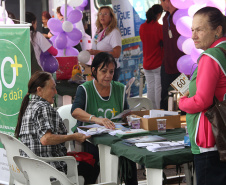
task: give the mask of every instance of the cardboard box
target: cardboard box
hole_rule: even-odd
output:
[[[167,119],[166,122],[166,129],[168,129],[181,128],[180,117],[180,115],[168,116],[163,117],[149,118],[143,118],[143,115],[149,115],[149,110],[145,110],[147,111],[133,111],[130,113],[136,115],[136,116],[141,118],[141,124],[140,124],[142,129],[149,130],[149,131],[153,130],[157,130],[157,119]]]

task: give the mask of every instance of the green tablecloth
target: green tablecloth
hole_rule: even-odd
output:
[[[145,165],[146,168],[152,168],[163,169],[165,166],[170,165],[179,165],[185,163],[194,161],[193,160],[193,156],[191,152],[190,148],[179,149],[175,150],[159,152],[151,152],[149,151],[145,148],[139,148],[135,146],[129,146],[125,145],[121,139],[116,137],[117,136],[111,136],[107,134],[103,134],[105,135],[97,136],[92,136],[91,142],[94,144],[102,144],[107,145],[111,147],[111,154],[113,154],[119,156],[123,156],[133,161],[142,165]],[[153,135],[159,135],[164,137],[168,139],[169,140],[176,141],[183,140],[185,134],[185,130],[183,129],[175,129],[173,130],[169,130],[168,129],[166,133],[159,133],[156,131],[151,131],[150,134]]]

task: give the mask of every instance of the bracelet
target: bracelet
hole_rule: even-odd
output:
[[[89,120],[90,123],[93,116],[94,118],[94,115],[90,115]]]

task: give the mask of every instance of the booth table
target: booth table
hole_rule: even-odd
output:
[[[149,151],[145,148],[139,148],[135,146],[130,146],[123,144],[122,138],[116,136],[112,136],[108,134],[93,136],[90,140],[93,144],[98,145],[99,149],[101,174],[101,182],[112,181],[118,183],[118,165],[119,157],[123,156],[137,163],[146,167],[147,173],[146,172],[147,180],[147,185],[162,185],[162,176],[163,168],[169,165],[179,165],[186,164],[185,167],[187,184],[191,184],[191,178],[190,180],[191,175],[187,168],[189,163],[193,161],[193,156],[191,152],[190,148],[179,149],[170,151],[152,152]],[[147,134],[152,135],[159,135],[164,137],[172,141],[176,141],[183,140],[185,133],[185,129],[174,129],[172,130],[167,130],[166,133],[159,133],[156,131],[151,131]]]

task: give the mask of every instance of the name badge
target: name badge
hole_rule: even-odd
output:
[[[173,38],[172,31],[170,29],[168,30],[169,38]]]

